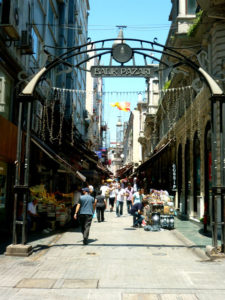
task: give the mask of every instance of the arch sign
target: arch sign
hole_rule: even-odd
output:
[[[112,66],[92,66],[91,69],[91,73],[92,77],[152,77],[154,73],[154,68],[152,67],[148,67],[142,66],[144,67],[136,66],[137,67],[131,66],[124,66],[120,67]]]
[[[154,70],[154,65],[147,62],[147,58],[158,62],[164,67],[172,70],[183,65],[187,65],[197,72],[204,80],[211,92],[212,96],[218,96],[223,95],[223,91],[212,77],[203,69],[187,57],[178,51],[178,49],[160,44],[154,38],[153,42],[137,39],[128,38],[124,40],[122,31],[120,31],[117,39],[107,39],[93,42],[89,42],[85,44],[73,47],[56,58],[39,70],[27,84],[20,94],[19,96],[21,100],[32,97],[35,88],[42,77],[54,67],[61,64],[68,68],[79,68],[83,70],[91,72],[93,77],[152,77]],[[83,68],[82,65],[85,65],[89,61],[97,58],[100,65],[101,58],[106,55],[109,55],[109,66],[94,66],[89,70]],[[169,61],[161,60],[154,56],[154,53],[158,53],[172,59],[175,63]],[[144,62],[143,66],[136,66],[135,61],[135,55],[142,56]],[[75,65],[72,65],[69,60],[71,57],[84,58]],[[132,60],[133,62],[133,66],[123,65]],[[113,60],[120,65],[112,65]],[[133,45],[132,47],[127,44],[129,43]]]

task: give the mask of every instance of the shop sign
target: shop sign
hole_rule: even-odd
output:
[[[173,188],[171,189],[175,190],[176,188],[176,165],[174,164],[172,164],[172,168],[173,180]]]
[[[154,70],[154,68],[146,66],[147,67],[135,66],[122,66],[124,67],[116,66],[92,66],[91,69],[91,73],[92,77],[149,77],[153,76]]]

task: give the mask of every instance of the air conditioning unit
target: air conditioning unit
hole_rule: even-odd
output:
[[[33,54],[33,39],[30,31],[26,30],[22,30],[21,33],[21,37],[20,46],[19,48],[23,50],[23,54]]]
[[[75,16],[78,16],[79,13],[78,10],[75,10],[74,13]]]
[[[17,30],[17,28],[19,24],[19,11],[18,7],[17,7],[12,4],[10,5],[6,2],[5,1],[2,5],[2,15],[0,27],[3,28],[3,29],[8,36],[10,40],[14,40],[15,41],[19,40],[19,34]]]
[[[0,113],[4,113],[5,111],[5,103],[6,105],[5,100],[5,79],[4,77],[0,77]]]
[[[0,104],[5,104],[5,79],[4,77],[0,77]]]

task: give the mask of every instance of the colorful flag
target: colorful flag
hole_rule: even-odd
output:
[[[113,104],[112,102],[111,106],[114,107],[116,107],[120,110],[128,112],[126,111],[130,111],[130,102],[116,102]]]

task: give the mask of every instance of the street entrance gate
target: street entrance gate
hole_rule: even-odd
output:
[[[200,79],[207,84],[211,93],[212,110],[211,114],[212,126],[212,163],[213,207],[213,246],[217,248],[217,199],[221,199],[222,209],[224,212],[225,184],[225,114],[225,96],[219,86],[209,73],[183,54],[180,49],[166,46],[158,43],[156,38],[153,42],[138,39],[128,38],[124,39],[123,34],[121,30],[117,39],[106,39],[93,42],[89,41],[85,44],[73,47],[42,67],[29,81],[18,96],[20,102],[19,111],[18,128],[17,151],[17,159],[15,181],[14,213],[13,232],[13,242],[11,246],[16,246],[17,241],[16,234],[16,224],[22,225],[22,243],[24,246],[24,255],[29,255],[30,249],[25,245],[26,241],[25,237],[26,227],[26,211],[29,187],[30,141],[31,107],[31,103],[34,99],[34,91],[39,81],[43,79],[44,75],[56,66],[61,65],[68,69],[77,68],[87,71],[91,71],[92,76],[111,77],[142,77],[147,78],[152,76],[153,70],[146,61],[150,59],[159,62],[161,66],[169,71],[177,70],[184,65],[188,66],[199,74]],[[21,134],[22,109],[24,103],[28,105],[27,112],[27,128],[25,158],[25,171],[24,180],[20,179],[22,138]],[[24,201],[23,221],[18,223],[16,219],[17,195],[19,190],[24,192]],[[87,62],[87,61],[98,58],[99,65],[87,70],[83,67]],[[100,66],[101,58],[107,54],[109,57],[109,66]],[[86,57],[73,66],[69,60],[72,57],[82,57]],[[221,223],[222,233],[222,245],[224,250],[225,233],[224,218]],[[136,66],[135,59],[137,55],[143,58],[143,66]],[[221,175],[216,170],[216,160],[219,160],[221,164]],[[172,60],[161,60],[153,55],[157,53]],[[220,116],[219,127],[215,116]],[[220,139],[220,145],[218,142],[218,136]],[[218,178],[222,178],[219,182]]]

